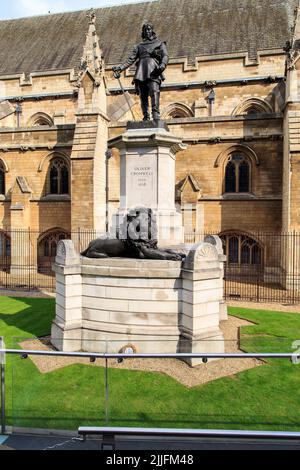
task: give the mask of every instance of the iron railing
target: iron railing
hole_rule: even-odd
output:
[[[224,232],[212,231],[204,233],[193,231],[185,233],[185,242],[192,244],[203,241],[208,234],[216,234],[221,237],[227,260],[224,267],[224,296],[226,300],[237,300],[275,302],[294,304],[300,303],[300,232],[252,232],[247,234],[240,232],[228,231]],[[52,265],[55,259],[57,243],[63,238],[71,238],[78,252],[83,251],[88,245],[90,241],[100,236],[100,231],[85,229],[79,229],[70,233],[57,230],[42,233],[38,231],[26,230],[0,231],[0,289],[10,290],[38,291],[43,290],[55,292],[55,278],[52,269]]]

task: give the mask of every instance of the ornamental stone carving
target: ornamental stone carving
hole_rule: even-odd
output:
[[[222,242],[219,236],[213,235],[209,235],[205,237],[204,242],[216,247],[217,251],[220,255],[223,255],[223,247]]]
[[[200,261],[204,259],[202,258],[213,260],[217,260],[218,258],[218,253],[214,247],[210,244],[204,242],[196,249],[194,258],[194,262],[202,262]]]
[[[79,254],[75,250],[74,245],[72,240],[60,240],[57,246],[57,254],[55,259],[55,263],[59,265],[64,265],[64,266],[76,264],[80,262],[80,258]]]
[[[203,242],[194,245],[191,249],[188,254],[188,255],[184,264],[185,269],[193,270],[201,267],[205,263],[210,262],[219,263],[219,254],[216,247],[209,243]]]

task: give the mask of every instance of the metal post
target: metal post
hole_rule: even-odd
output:
[[[6,427],[5,406],[5,352],[4,352],[0,354],[1,374],[1,434],[5,434],[6,432]],[[0,341],[0,348],[4,350],[4,340],[1,336]]]
[[[5,434],[6,430],[5,413],[5,364],[1,362],[1,434]]]
[[[295,239],[295,230],[293,230],[293,235],[292,242],[293,250],[292,269],[292,277],[293,281],[292,294],[292,303],[294,306],[295,302],[295,262],[296,258],[295,256],[296,252]]]
[[[106,357],[105,362],[105,387],[106,391],[105,398],[105,417],[106,425],[108,425],[108,403],[109,397],[108,380],[108,360]]]

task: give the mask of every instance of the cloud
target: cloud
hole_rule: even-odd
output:
[[[17,9],[20,14],[26,16],[42,14],[46,14],[50,11],[51,13],[60,12],[68,9],[66,4],[64,0],[59,0],[55,1],[51,0],[17,0]]]

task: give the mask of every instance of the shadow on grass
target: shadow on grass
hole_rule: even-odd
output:
[[[11,297],[7,298],[1,298],[0,309],[0,322],[3,321],[3,332],[0,330],[0,334],[5,337],[6,342],[14,337],[18,335],[24,337],[24,334],[37,337],[49,334],[51,330],[51,323],[55,316],[55,299],[43,298],[28,298]],[[5,324],[8,327],[6,332]]]

